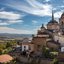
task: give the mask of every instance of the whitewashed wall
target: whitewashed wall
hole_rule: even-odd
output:
[[[64,47],[61,47],[61,52],[64,52]]]
[[[23,45],[22,46],[22,51],[24,51],[24,46],[26,47],[25,50],[29,50],[29,45]]]

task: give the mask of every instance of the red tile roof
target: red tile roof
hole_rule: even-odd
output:
[[[12,60],[14,59],[9,55],[7,54],[3,54],[5,55],[0,55],[0,63],[6,63],[11,61]]]

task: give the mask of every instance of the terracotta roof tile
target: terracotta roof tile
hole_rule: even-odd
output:
[[[9,55],[7,54],[3,54],[5,55],[0,55],[0,63],[6,63],[11,61],[12,60],[14,59]]]

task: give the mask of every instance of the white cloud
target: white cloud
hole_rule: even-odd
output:
[[[63,11],[57,11],[56,13],[55,11],[54,17],[56,18],[60,18]]]
[[[32,22],[33,24],[37,24],[38,22],[34,20]]]
[[[45,2],[49,2],[51,0],[45,0]]]
[[[38,15],[38,16],[51,16],[51,9],[52,9],[52,5],[49,4],[41,4],[41,3],[35,2],[35,0],[33,0],[32,5],[31,2],[30,3],[31,5],[33,6],[33,10],[30,13],[34,14],[34,15]],[[30,0],[31,1],[31,0]]]
[[[0,18],[9,19],[10,19],[14,20],[22,18],[21,17],[21,15],[16,13],[4,11],[0,11]]]
[[[9,24],[18,23],[21,22],[22,23],[22,22],[25,22],[22,19],[25,16],[25,14],[21,14],[21,15],[17,13],[14,13],[14,12],[0,11],[0,18],[2,18],[0,19],[0,25],[9,25]],[[4,20],[1,20],[1,19],[5,19],[5,21]],[[20,20],[21,19],[21,20]]]
[[[51,12],[52,6],[51,4],[43,4],[35,0],[26,0],[26,3],[27,1],[30,6],[23,4],[22,5],[19,1],[17,4],[17,2],[13,0],[13,3],[7,2],[9,3],[5,4],[11,7],[15,8],[21,11],[23,11],[30,14],[41,16],[51,16]]]
[[[26,27],[30,27],[30,25],[26,25],[28,24],[22,26]]]
[[[19,22],[23,23],[25,21],[19,20],[13,20],[15,21],[11,20],[10,22],[10,20],[2,22],[4,21],[0,20],[0,25],[8,25],[16,23],[21,23]]]
[[[58,7],[64,8],[64,5],[60,6]]]
[[[7,22],[11,24],[15,23],[19,23],[19,22],[23,23],[25,21],[19,20],[12,20]]]
[[[0,11],[2,11],[6,8],[3,7],[1,9],[0,7]]]
[[[20,30],[12,28],[6,27],[0,27],[0,33],[6,33],[19,34],[32,34],[36,33],[35,29],[33,30]]]
[[[1,22],[0,25],[10,25],[8,23],[4,22],[5,23]]]

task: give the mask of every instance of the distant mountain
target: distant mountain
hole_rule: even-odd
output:
[[[29,37],[27,38],[32,37],[32,34],[14,34],[4,33],[0,33],[0,37],[4,37],[11,38],[19,38],[24,37],[22,38],[27,37]]]

